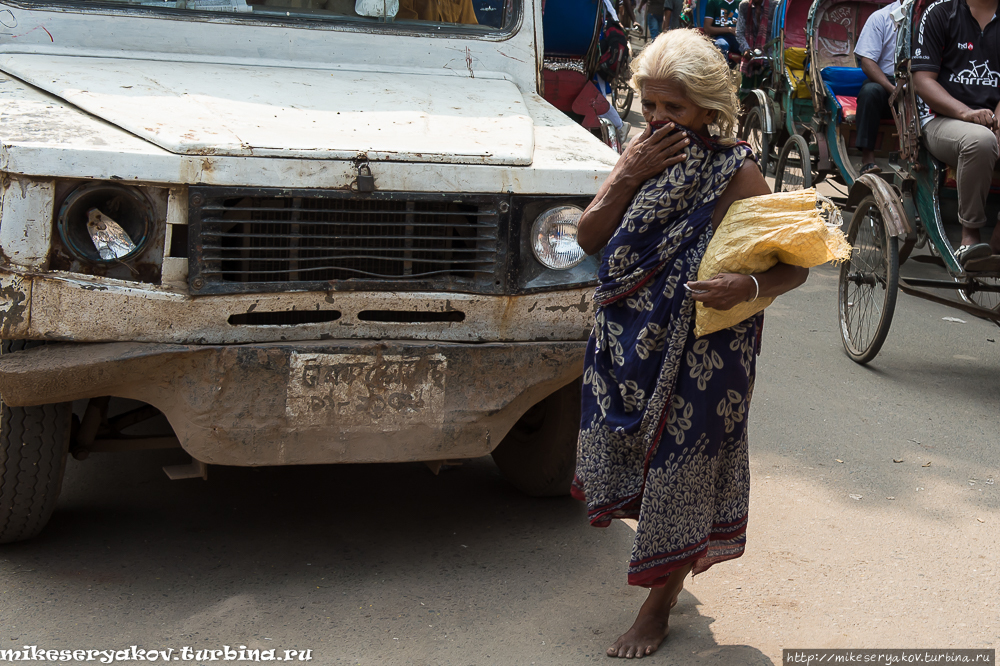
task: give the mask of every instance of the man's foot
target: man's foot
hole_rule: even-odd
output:
[[[873,174],[877,174],[881,173],[880,167],[876,163],[873,162],[862,165],[860,172],[860,175]]]
[[[992,255],[992,250],[989,244],[980,242],[972,245],[961,245],[956,252],[956,257],[959,263],[964,266],[968,261],[988,257]]]
[[[622,658],[640,658],[652,654],[659,646],[669,633],[668,616],[658,616],[651,613],[647,615],[641,611],[630,629],[618,639],[607,651],[608,656]]]

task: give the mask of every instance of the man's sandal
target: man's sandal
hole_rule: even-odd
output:
[[[992,255],[992,250],[989,244],[980,242],[972,245],[961,245],[956,251],[956,257],[960,265],[964,265],[971,260],[981,259]]]
[[[881,173],[881,169],[877,164],[873,163],[869,163],[862,166],[860,171],[860,175],[873,174],[877,174]]]

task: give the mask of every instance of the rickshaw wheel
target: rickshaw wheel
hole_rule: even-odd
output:
[[[763,110],[758,106],[754,106],[747,114],[740,131],[740,138],[750,145],[762,174],[767,177],[770,147],[767,135],[764,130],[764,121]]]
[[[782,148],[777,165],[775,177],[775,192],[803,190],[812,187],[812,166],[809,148],[805,138],[798,134],[794,134],[788,139]]]
[[[628,84],[628,78],[621,76],[614,81],[612,88],[612,102],[616,110],[622,118],[626,117],[631,109],[634,93],[632,89]]]
[[[852,218],[846,238],[853,249],[850,259],[841,264],[838,293],[838,307],[841,326],[841,334],[846,353],[857,363],[864,364],[875,358],[887,337],[896,303],[899,272],[897,239],[888,234],[876,199],[870,194],[859,203]]]
[[[961,299],[967,303],[991,310],[1000,314],[1000,293],[992,291],[983,291],[964,289],[957,289],[958,293]],[[994,288],[1000,285],[1000,278],[992,277],[973,277],[972,282]]]

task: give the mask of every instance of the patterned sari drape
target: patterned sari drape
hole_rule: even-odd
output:
[[[606,527],[614,517],[639,519],[628,572],[630,585],[662,586],[670,572],[693,561],[695,574],[720,561],[740,556],[744,549],[749,491],[746,416],[753,384],[760,316],[697,340],[693,335],[694,302],[682,285],[695,277],[712,232],[711,218],[716,201],[751,151],[745,144],[726,146],[704,141],[692,133],[688,159],[646,182],[639,190],[606,249],[597,292],[594,331],[588,345],[583,382],[582,414],[574,497],[586,501],[591,524]]]

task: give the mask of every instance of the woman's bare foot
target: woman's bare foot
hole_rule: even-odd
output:
[[[651,589],[647,598],[640,609],[636,619],[631,628],[616,641],[607,651],[608,656],[622,658],[640,658],[654,653],[669,633],[669,611],[676,605],[679,594],[683,587],[683,581],[692,566],[688,566],[672,572],[666,586]]]
[[[640,658],[652,654],[666,637],[669,632],[668,621],[668,614],[662,617],[654,614],[644,615],[641,610],[632,627],[615,642],[607,651],[608,656],[623,658]]]

